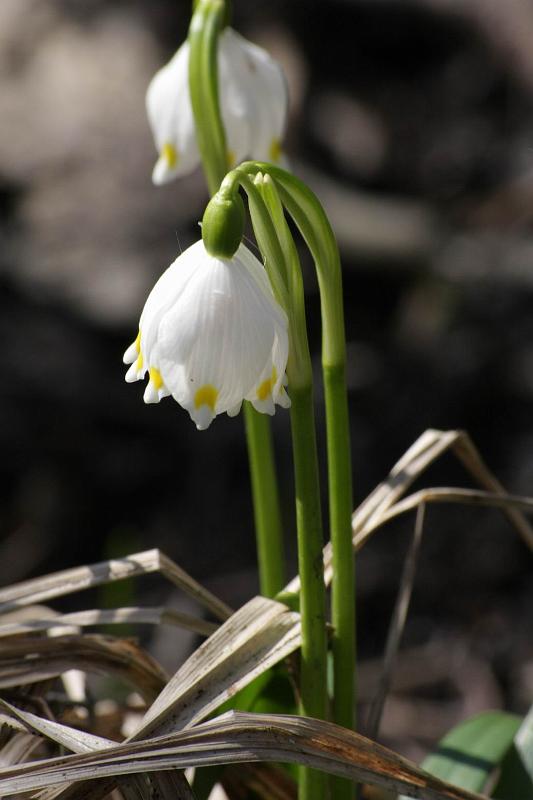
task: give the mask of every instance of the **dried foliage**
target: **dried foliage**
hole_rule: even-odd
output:
[[[158,551],[154,550],[124,558],[55,573],[0,590],[0,795],[23,795],[41,800],[90,798],[96,800],[117,790],[128,800],[152,797],[194,798],[183,772],[186,768],[222,765],[221,780],[229,797],[238,800],[251,788],[260,798],[294,798],[296,786],[288,774],[267,762],[303,764],[386,790],[429,800],[465,800],[482,797],[440,781],[374,741],[326,722],[286,715],[231,712],[210,718],[225,701],[300,648],[300,616],[282,603],[257,596],[234,612]],[[471,503],[500,508],[529,547],[533,546],[533,531],[522,512],[533,510],[533,499],[509,496],[487,469],[469,438],[462,432],[426,431],[394,467],[388,477],[353,513],[354,549],[358,549],[391,518],[419,508],[415,534],[401,582],[372,722],[376,733],[400,642],[416,567],[416,553],[422,532],[423,510],[429,502]],[[155,572],[181,589],[218,622],[179,613],[170,608],[143,608],[95,609],[63,615],[41,604],[82,589]],[[85,627],[126,623],[180,626],[207,637],[169,680],[157,662],[134,641],[122,637],[84,632]],[[406,495],[410,487],[426,468],[448,450],[456,455],[482,489],[432,488]],[[95,673],[106,677],[95,692],[86,690],[87,676]],[[126,700],[110,678],[137,691],[137,698]],[[331,581],[331,555],[329,545],[324,552],[325,581]],[[298,578],[288,585],[287,592],[298,592]],[[237,771],[230,766],[245,762],[249,765]],[[76,670],[77,682],[73,689],[71,670]]]

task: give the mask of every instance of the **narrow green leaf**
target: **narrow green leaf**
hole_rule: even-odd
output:
[[[503,800],[533,800],[533,706],[522,723],[514,739],[514,743],[508,752],[502,764],[500,777],[493,793],[493,797]]]
[[[427,772],[460,788],[478,792],[482,792],[495,769],[500,766],[510,749],[521,722],[519,717],[505,712],[497,711],[488,711],[466,720],[447,733],[440,742],[436,752],[426,757],[421,766]]]

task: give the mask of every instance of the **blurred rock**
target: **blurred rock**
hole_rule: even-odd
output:
[[[316,94],[310,110],[311,125],[318,141],[324,146],[327,154],[331,156],[340,171],[351,177],[367,179],[373,177],[383,164],[388,145],[387,134],[382,122],[376,114],[352,98],[334,90]]]
[[[101,322],[118,325],[127,321],[133,326],[150,285],[176,255],[179,245],[173,232],[178,225],[181,236],[201,214],[204,192],[203,184],[193,178],[180,187],[189,195],[187,204],[178,202],[175,186],[156,191],[150,180],[155,153],[144,111],[144,96],[149,80],[161,63],[156,43],[138,14],[106,9],[90,26],[77,24],[61,13],[61,7],[28,0],[7,1],[0,10],[0,26],[6,46],[0,50],[6,77],[0,99],[0,115],[4,122],[0,139],[0,177],[20,190],[15,224],[7,228],[7,264],[2,265],[30,291],[59,298]]]

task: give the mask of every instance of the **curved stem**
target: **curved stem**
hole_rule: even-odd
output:
[[[240,170],[252,173],[259,172],[269,174],[275,182],[281,201],[298,227],[312,254],[315,264],[319,283],[323,329],[322,340],[322,356],[326,409],[330,529],[332,546],[332,621],[334,629],[332,645],[334,660],[334,694],[333,711],[334,721],[348,728],[355,728],[355,686],[356,643],[355,636],[355,571],[352,544],[351,516],[352,510],[352,479],[348,406],[345,373],[346,354],[342,291],[342,277],[338,247],[328,219],[317,198],[304,183],[286,171],[268,164],[251,162],[240,166]],[[349,800],[354,794],[353,784],[336,778],[333,795],[340,800]]]
[[[294,459],[299,574],[301,583],[300,610],[302,627],[300,701],[301,713],[318,718],[327,718],[326,663],[327,646],[325,622],[325,589],[322,562],[323,541],[318,462],[314,414],[311,361],[308,344],[301,270],[297,252],[274,184],[268,176],[257,175],[254,184],[246,175],[239,180],[250,196],[254,229],[266,259],[266,268],[286,283],[286,298],[290,332],[291,354],[287,368],[291,398],[291,430]],[[328,780],[323,774],[302,767],[299,772],[299,800],[324,800]],[[269,259],[282,259],[274,265],[269,263]]]
[[[200,0],[197,4],[190,24],[188,38],[190,47],[189,56],[189,87],[192,110],[195,121],[195,134],[211,196],[215,193],[227,170],[227,149],[225,132],[220,111],[218,79],[218,40],[225,14],[225,6],[223,0]]]
[[[227,5],[221,0],[199,0],[196,4],[189,31],[190,54],[189,59],[189,86],[198,146],[211,196],[216,192],[227,171],[227,151],[226,138],[220,110],[218,84],[218,39],[222,26],[227,19]],[[244,407],[245,426],[251,478],[261,591],[272,596],[281,588],[277,582],[283,578],[285,558],[284,554],[280,504],[274,458],[270,421],[265,415],[258,412],[246,401]]]

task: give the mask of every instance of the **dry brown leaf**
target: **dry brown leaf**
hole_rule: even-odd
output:
[[[135,743],[126,743],[98,753],[66,756],[41,762],[0,769],[0,794],[18,794],[68,782],[193,766],[262,761],[290,762],[304,765],[359,782],[363,782],[404,793],[422,800],[481,800],[481,795],[454,787],[434,777],[382,746],[331,723],[294,716],[230,713],[209,722],[175,734]]]
[[[150,702],[158,695],[164,685],[167,677],[156,661],[132,641],[99,635],[76,635],[50,638],[22,637],[3,641],[0,645],[0,687],[4,688],[35,683],[48,678],[57,676],[66,671],[72,669],[116,675],[133,686]]]
[[[24,606],[38,603],[86,589],[120,580],[150,573],[159,572],[168,580],[190,596],[221,620],[228,618],[233,610],[212,594],[171,560],[157,549],[143,552],[86,566],[68,569],[11,585],[0,590],[0,614]]]

